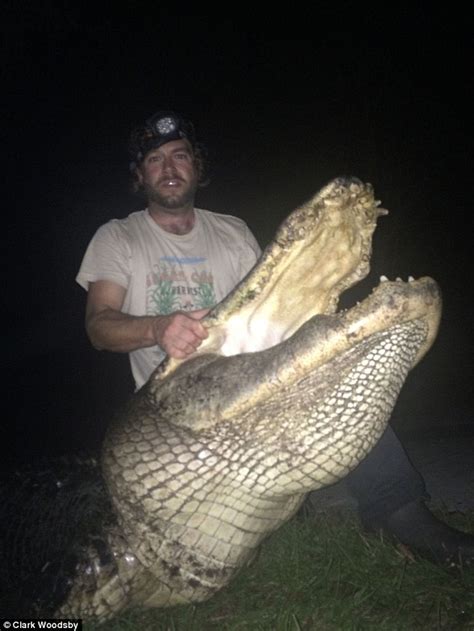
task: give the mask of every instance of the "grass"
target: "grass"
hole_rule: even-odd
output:
[[[130,631],[134,630],[159,631],[309,631],[408,631],[425,630],[474,631],[474,569],[447,569],[413,557],[408,552],[376,537],[370,537],[361,532],[356,515],[349,511],[300,516],[289,522],[265,542],[255,562],[240,573],[230,586],[205,603],[160,610],[132,610],[101,625],[84,624],[85,631]],[[461,529],[474,533],[474,514],[468,515],[443,515],[443,519]]]

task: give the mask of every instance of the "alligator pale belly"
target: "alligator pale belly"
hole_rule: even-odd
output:
[[[370,187],[353,178],[336,178],[309,202],[292,213],[280,228],[258,264],[226,300],[215,308],[205,320],[210,335],[196,354],[185,362],[168,359],[111,425],[103,449],[102,468],[118,520],[107,532],[108,561],[100,560],[94,552],[81,565],[74,585],[58,616],[106,618],[129,606],[159,607],[207,599],[226,584],[252,556],[260,542],[294,514],[308,492],[339,480],[355,467],[375,445],[384,430],[408,371],[428,350],[436,334],[441,310],[438,288],[430,278],[409,282],[383,282],[365,301],[344,313],[336,313],[339,294],[368,273],[372,234],[381,211]]]

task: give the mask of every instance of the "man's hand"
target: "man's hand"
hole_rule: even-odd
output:
[[[207,330],[199,320],[205,316],[209,311],[209,309],[204,309],[188,312],[177,312],[164,316],[158,316],[153,320],[152,328],[155,339],[158,345],[170,356],[177,359],[182,359],[193,353],[208,335]]]

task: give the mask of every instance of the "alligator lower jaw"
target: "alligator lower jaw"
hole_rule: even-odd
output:
[[[327,317],[334,322],[333,335],[329,336],[331,344],[327,340],[318,347],[318,356],[329,358],[365,340],[375,334],[387,332],[393,327],[412,323],[416,326],[422,325],[425,331],[425,339],[419,348],[413,365],[419,362],[431,346],[438,332],[441,314],[441,297],[439,287],[433,279],[426,277],[415,280],[411,278],[407,283],[398,279],[392,282],[381,276],[381,282],[368,297],[350,309],[342,311]]]
[[[440,320],[441,300],[438,284],[430,278],[426,277],[408,282],[394,281],[382,281],[366,299],[350,309],[333,314],[315,314],[292,335],[277,341],[273,345],[226,354],[226,335],[233,336],[237,332],[245,337],[245,320],[240,324],[234,319],[228,331],[225,322],[216,331],[212,329],[204,349],[185,362],[168,362],[166,374],[157,369],[149,383],[150,393],[160,411],[161,419],[194,429],[211,429],[220,423],[241,417],[251,409],[263,406],[263,401],[277,400],[283,388],[286,392],[305,382],[304,393],[318,399],[317,391],[326,380],[329,373],[335,377],[360,362],[363,370],[363,362],[370,351],[378,347],[379,361],[383,365],[384,347],[397,347],[403,355],[406,346],[410,357],[402,372],[404,376],[419,361],[429,349],[436,335]],[[185,395],[190,388],[193,383],[192,405],[193,413],[189,414],[189,402]]]

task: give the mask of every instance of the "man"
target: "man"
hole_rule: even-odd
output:
[[[199,320],[213,306],[226,296],[255,263],[261,252],[254,237],[243,221],[237,218],[194,208],[194,198],[198,185],[204,178],[202,151],[196,142],[192,124],[173,113],[160,112],[147,121],[146,127],[135,130],[131,140],[132,166],[136,188],[143,189],[148,199],[148,209],[131,214],[125,220],[113,220],[100,228],[88,248],[77,280],[88,292],[86,316],[86,329],[95,348],[130,353],[131,366],[137,389],[142,386],[166,354],[181,359],[194,351],[207,334]]]
[[[87,290],[86,329],[95,348],[129,353],[137,389],[141,387],[166,354],[176,358],[185,358],[197,348],[207,334],[200,320],[212,306],[224,298],[255,263],[260,254],[260,248],[245,223],[234,217],[195,208],[194,201],[198,186],[205,176],[201,149],[195,138],[193,124],[172,112],[159,112],[132,133],[130,147],[136,189],[142,189],[148,200],[148,208],[120,220],[113,220],[98,229],[87,250],[76,280]],[[367,531],[381,530],[437,561],[452,563],[474,563],[474,537],[451,528],[434,517],[422,501],[426,496],[423,479],[413,468],[390,426],[371,453],[347,478],[347,485],[358,501],[360,516]]]

